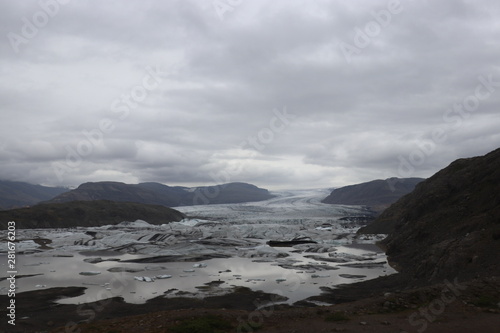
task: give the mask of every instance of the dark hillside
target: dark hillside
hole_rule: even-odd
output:
[[[391,233],[383,242],[390,260],[400,269],[401,273],[420,281],[449,279],[456,278],[466,279],[478,276],[499,275],[498,255],[500,251],[500,148],[484,156],[457,160],[430,178],[419,184],[412,193],[402,198],[382,213],[380,217],[370,225],[360,229],[359,233]]]
[[[332,204],[359,205],[368,206],[377,211],[382,211],[403,196],[411,192],[417,184],[425,179],[420,178],[391,178],[383,180],[377,180],[343,187],[333,190],[331,194],[321,202]]]
[[[268,190],[260,188],[251,184],[235,182],[222,185],[203,187],[198,187],[194,192],[194,204],[218,204],[231,203],[252,202],[261,201],[273,198],[275,196],[270,194]]]
[[[147,186],[143,187],[137,184],[127,184],[119,182],[112,182],[105,181],[101,182],[90,182],[82,184],[76,189],[62,194],[48,202],[53,203],[58,203],[74,201],[111,200],[109,201],[126,202],[131,202],[170,206],[176,206],[179,202],[176,200],[169,200],[172,198],[158,195],[158,193]],[[160,185],[168,188],[169,187],[159,184]]]
[[[61,228],[84,227],[99,226],[119,223],[125,221],[144,220],[151,224],[165,224],[174,221],[179,221],[183,219],[184,215],[178,211],[173,209],[158,205],[149,205],[137,203],[116,202],[101,200],[93,201],[75,201],[64,203],[41,204],[27,208],[23,208],[5,211],[0,211],[0,223],[5,226],[8,221],[15,221],[17,229],[40,228]]]

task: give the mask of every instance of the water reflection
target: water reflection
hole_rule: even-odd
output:
[[[211,259],[203,262],[207,267],[193,268],[196,263],[182,262],[174,262],[153,264],[149,263],[128,263],[122,261],[147,257],[109,251],[106,258],[103,253],[98,253],[104,261],[96,263],[87,263],[84,259],[95,258],[77,253],[72,257],[55,257],[43,254],[19,255],[19,275],[42,274],[17,279],[17,292],[56,287],[83,286],[87,288],[84,295],[72,298],[61,299],[58,303],[73,304],[90,302],[111,297],[123,297],[127,303],[143,303],[149,299],[163,295],[174,296],[180,291],[191,293],[190,297],[200,297],[219,294],[234,286],[242,286],[271,293],[277,293],[289,298],[288,303],[292,303],[320,293],[320,287],[324,286],[333,287],[339,284],[357,282],[387,274],[391,274],[395,271],[386,264],[373,268],[359,268],[345,267],[335,263],[322,262],[303,257],[311,253],[299,253],[289,252],[290,257],[270,260],[257,260],[250,258]],[[366,255],[374,256],[376,261],[385,260],[385,256],[375,247],[366,248],[363,244],[364,249],[351,246],[338,246],[338,252],[361,256]],[[298,265],[320,265],[337,268],[336,270],[322,270],[286,269],[278,266],[284,262],[290,263],[285,267],[292,267]],[[216,288],[198,288],[212,281],[222,281]],[[140,276],[153,278],[154,282],[142,282],[133,278]],[[7,280],[0,282],[1,292],[6,294]],[[340,275],[363,275],[363,278],[347,278]],[[100,272],[95,275],[81,275],[82,272]],[[171,278],[155,279],[155,276],[171,275]],[[327,259],[328,254],[318,254]],[[90,252],[84,254],[97,254]]]

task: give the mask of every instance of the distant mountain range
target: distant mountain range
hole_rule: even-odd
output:
[[[89,227],[116,224],[125,221],[129,221],[144,220],[151,224],[166,224],[173,221],[181,221],[185,216],[180,212],[170,208],[159,205],[151,205],[139,203],[123,202],[116,202],[104,200],[96,200],[94,201],[75,201],[64,203],[39,204],[32,207],[22,208],[4,211],[0,211],[0,222],[5,224],[10,221],[16,221],[16,229],[41,228],[58,228]]]
[[[331,204],[358,205],[368,206],[377,211],[382,211],[403,196],[413,191],[416,185],[425,179],[420,178],[391,178],[384,180],[377,180],[343,187],[333,190],[331,194],[321,202]]]
[[[205,204],[213,204],[236,203],[262,201],[275,197],[269,193],[269,191],[247,183],[231,183],[220,185],[193,188],[181,187],[172,187],[158,183],[152,183],[128,184],[117,182],[95,182],[81,184],[77,189],[62,194],[46,202],[47,203],[58,203],[74,201],[108,200],[120,202],[132,202],[161,205],[169,207],[185,206]]]
[[[358,233],[388,233],[389,235],[382,243],[386,248],[389,259],[400,271],[402,275],[414,281],[437,282],[446,279],[467,279],[483,276],[500,275],[500,265],[498,265],[498,255],[500,251],[500,148],[484,156],[457,160],[430,178],[418,184],[413,192],[403,197],[387,209],[372,223],[360,229]]]
[[[5,181],[0,179],[0,210],[4,210],[9,209],[34,205],[34,204],[51,199],[60,194],[61,194],[70,190],[68,188],[58,187],[50,187],[39,185],[35,185],[23,182]]]
[[[206,204],[217,204],[250,202],[266,200],[274,197],[269,191],[250,184],[236,182],[227,184],[192,188],[177,186],[168,186],[163,184],[152,182],[133,184],[106,181],[100,182],[90,182],[82,184],[77,188],[72,190],[61,187],[50,187],[30,184],[22,182],[0,181],[0,210],[5,210],[31,206],[41,203],[58,203],[78,201],[107,200],[121,202],[132,202],[165,206],[170,207]]]

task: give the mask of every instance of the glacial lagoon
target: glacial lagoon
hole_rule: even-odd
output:
[[[281,301],[290,304],[321,293],[321,287],[333,288],[337,285],[361,281],[395,273],[387,263],[385,255],[374,243],[385,235],[356,235],[360,218],[369,214],[363,207],[324,204],[320,202],[330,191],[324,190],[277,191],[277,197],[266,201],[252,203],[175,207],[189,217],[185,220],[163,225],[152,225],[144,221],[125,221],[119,225],[88,228],[17,230],[17,292],[55,287],[82,286],[87,288],[82,296],[60,299],[59,303],[72,304],[85,303],[118,296],[130,303],[143,303],[154,297],[203,297],[227,293],[240,286],[284,296]],[[298,238],[315,241],[291,247],[271,247],[266,243],[270,240],[289,240]],[[5,279],[0,282],[0,294],[7,293],[8,283]],[[7,244],[1,243],[2,256],[6,256]],[[3,266],[8,262],[0,259]]]

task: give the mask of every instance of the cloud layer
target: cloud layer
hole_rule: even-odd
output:
[[[184,1],[92,1],[42,0],[38,1],[1,1],[0,83],[0,178],[52,185],[77,185],[86,181],[113,180],[128,182],[156,181],[172,185],[199,185],[230,181],[246,181],[272,189],[339,186],[378,178],[417,176],[428,177],[457,158],[481,155],[500,146],[500,67],[497,62],[500,56],[500,4],[496,1],[355,1]]]

